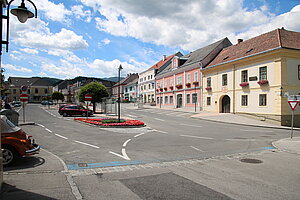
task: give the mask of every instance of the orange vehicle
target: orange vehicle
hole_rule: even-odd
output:
[[[6,116],[2,115],[0,115],[1,129],[1,145],[3,161],[3,166],[8,166],[12,164],[18,157],[33,155],[39,153],[40,148],[41,147],[33,142],[35,141],[31,139],[32,137],[24,132],[20,127],[15,126],[12,122],[8,120]]]

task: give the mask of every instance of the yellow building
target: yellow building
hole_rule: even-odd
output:
[[[213,112],[245,114],[282,125],[290,125],[291,119],[291,110],[287,101],[289,95],[300,95],[300,33],[296,32],[288,31],[282,28],[258,36],[245,41],[239,39],[237,44],[224,48],[210,64],[202,69],[203,79],[203,100],[204,110]],[[300,108],[295,109],[295,124],[300,127]]]

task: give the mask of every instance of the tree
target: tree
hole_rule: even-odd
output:
[[[52,96],[52,100],[57,100],[58,101],[59,100],[64,101],[64,95],[60,92],[57,91],[53,92]]]
[[[79,100],[80,102],[84,102],[85,101],[84,98],[86,94],[90,94],[92,95],[92,99],[91,103],[93,104],[93,111],[95,114],[96,108],[96,103],[102,102],[102,98],[107,97],[108,97],[108,92],[106,87],[102,84],[98,82],[92,82],[84,86],[80,89],[79,96]]]

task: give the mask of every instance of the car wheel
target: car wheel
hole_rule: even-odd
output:
[[[3,165],[4,166],[8,166],[12,164],[15,160],[16,159],[18,154],[17,153],[15,149],[13,147],[9,146],[4,146],[2,149]]]
[[[63,114],[64,117],[67,117],[68,115],[65,111]]]
[[[85,117],[86,115],[85,111],[84,113],[83,111],[82,116]]]

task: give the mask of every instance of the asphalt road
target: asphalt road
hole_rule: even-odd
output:
[[[121,163],[145,163],[182,160],[196,158],[206,158],[233,154],[238,153],[258,151],[268,148],[272,148],[271,142],[278,139],[286,137],[290,131],[251,127],[203,121],[198,119],[190,118],[193,113],[186,113],[155,109],[127,109],[123,106],[122,114],[126,117],[138,119],[146,123],[147,127],[139,128],[101,128],[80,123],[73,120],[73,117],[63,117],[59,115],[56,109],[50,109],[46,106],[34,105],[29,105],[25,107],[26,121],[34,121],[37,126],[29,126],[25,128],[36,140],[42,147],[60,157],[71,168],[79,164],[85,165],[95,163],[99,164],[105,163],[114,167],[114,162]]]
[[[163,199],[174,200],[220,199],[224,200],[239,199],[255,200],[268,199],[278,200],[285,199],[300,199],[299,186],[299,174],[300,156],[272,149],[271,142],[289,136],[289,131],[283,130],[253,127],[212,122],[191,118],[192,113],[187,113],[155,109],[133,109],[122,104],[122,116],[142,120],[148,126],[141,128],[99,128],[74,121],[72,117],[61,117],[55,109],[29,104],[26,108],[26,121],[32,121],[37,125],[21,126],[25,131],[33,136],[43,149],[39,155],[20,159],[16,166],[5,169],[5,179],[9,186],[17,185],[18,190],[14,188],[8,194],[7,199],[18,199],[15,194],[31,195],[33,199],[72,199],[76,200],[85,199],[91,200],[106,199],[126,199],[131,200],[148,199],[159,200]],[[256,162],[242,162],[243,159]]]

